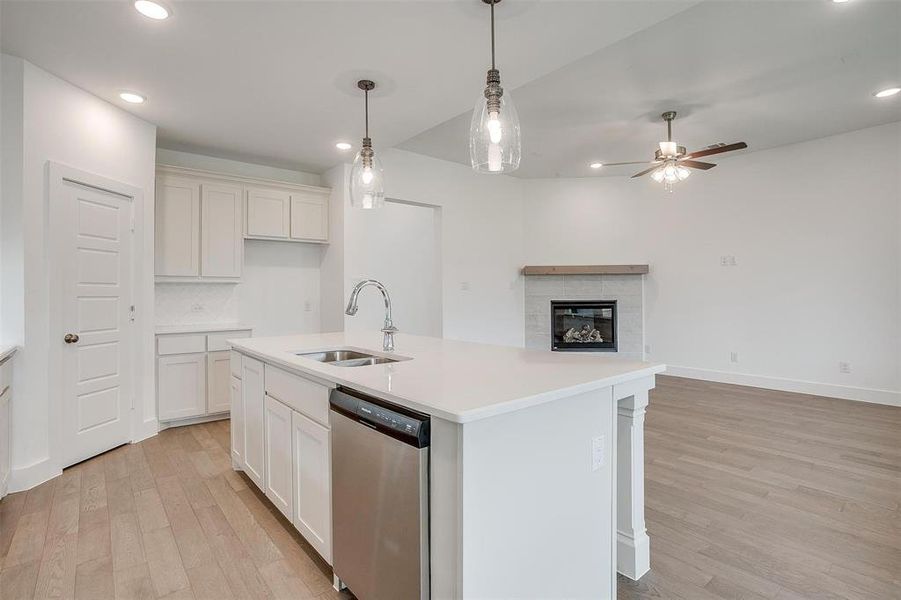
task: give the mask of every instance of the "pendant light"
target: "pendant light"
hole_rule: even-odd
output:
[[[350,175],[350,193],[352,206],[363,209],[374,209],[383,207],[384,201],[383,169],[379,160],[374,153],[369,135],[368,94],[376,86],[372,80],[360,80],[357,84],[358,88],[364,91],[365,122],[365,136],[362,141],[362,148],[355,158]]]
[[[491,67],[488,71],[486,87],[477,100],[473,114],[470,132],[470,156],[473,169],[480,173],[508,173],[514,171],[519,167],[521,155],[521,137],[519,120],[511,98],[504,91],[500,84],[500,74],[495,65],[495,34],[494,11],[495,5],[501,0],[482,0],[491,7]]]

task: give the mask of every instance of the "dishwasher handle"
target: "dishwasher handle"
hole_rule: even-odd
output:
[[[364,394],[355,390],[340,387],[331,391],[330,398],[331,410],[378,432],[417,448],[427,448],[430,444],[430,417],[425,415]]]

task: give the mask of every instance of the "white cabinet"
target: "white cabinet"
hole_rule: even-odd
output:
[[[5,361],[0,362],[0,498],[6,495],[8,487],[11,470],[10,447],[11,424],[12,380],[12,359],[8,357]]]
[[[291,445],[292,427],[292,410],[285,405],[267,395],[265,399],[265,494],[276,507],[289,519],[293,519],[293,478]]]
[[[260,188],[248,188],[247,192],[246,205],[246,236],[273,239],[289,239],[290,213],[291,196],[289,192],[283,190]]]
[[[156,177],[155,228],[155,275],[167,277],[198,277],[200,273],[200,239],[201,225],[200,182],[192,179],[164,175]]]
[[[169,422],[217,415],[227,416],[231,403],[231,352],[226,340],[230,339],[250,337],[252,331],[247,328],[213,332],[157,333],[157,392],[159,421],[165,424],[180,424]]]
[[[243,230],[242,226],[243,216],[242,203],[243,187],[220,183],[201,183],[201,276],[219,278],[240,278],[243,260]]]
[[[202,353],[161,356],[158,360],[158,400],[159,420],[166,421],[199,416],[206,413],[207,365],[207,354]]]
[[[164,172],[156,179],[155,226],[155,276],[162,281],[227,281],[240,279],[243,260],[243,186],[196,177],[172,175]]]
[[[230,380],[231,376],[230,367],[230,350],[211,352],[207,353],[207,372],[208,376],[207,393],[207,404],[206,409],[207,415],[230,411]]]
[[[328,240],[328,210],[327,197],[321,194],[303,193],[295,193],[291,195],[290,216],[290,238],[297,240],[324,242]]]
[[[293,480],[294,484],[293,496],[294,510],[293,523],[298,530],[329,564],[331,564],[331,521],[330,430],[296,411],[292,411]]]
[[[263,362],[244,356],[242,363],[242,373],[241,382],[243,405],[243,422],[244,468],[246,475],[265,493],[264,481],[265,477],[264,463],[265,459],[264,424],[264,377]]]
[[[242,380],[238,377],[232,375],[230,388],[231,394],[230,421],[232,464],[236,470],[244,470],[244,416],[242,390]]]

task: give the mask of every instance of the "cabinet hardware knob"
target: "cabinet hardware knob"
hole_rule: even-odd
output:
[[[65,343],[69,344],[76,343],[79,341],[79,336],[76,334],[71,333],[67,333],[64,337],[64,339]]]

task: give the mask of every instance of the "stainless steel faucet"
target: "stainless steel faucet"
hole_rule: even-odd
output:
[[[354,316],[358,310],[358,297],[362,289],[368,286],[375,286],[381,293],[384,299],[385,309],[385,319],[383,328],[380,330],[384,333],[383,346],[383,350],[390,352],[395,350],[394,334],[399,330],[393,325],[391,311],[392,313],[390,297],[386,287],[377,280],[367,279],[356,284],[351,293],[345,312],[349,316]]]

